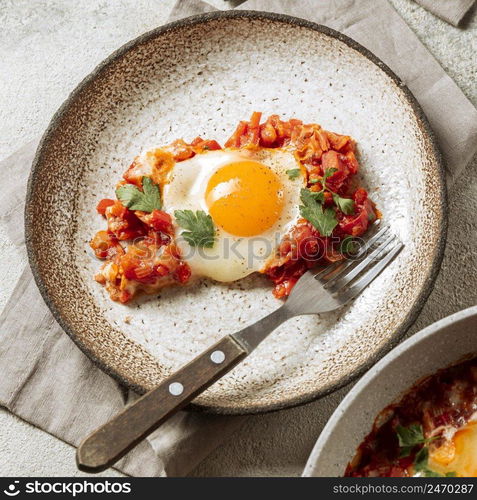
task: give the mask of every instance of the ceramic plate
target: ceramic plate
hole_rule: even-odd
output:
[[[410,92],[384,64],[357,43],[328,28],[286,16],[245,11],[212,13],[176,22],[149,32],[118,50],[84,80],[55,115],[39,146],[29,184],[26,211],[26,234],[30,263],[42,294],[60,324],[86,354],[107,372],[139,392],[149,389],[222,336],[242,328],[279,306],[266,279],[258,275],[226,286],[208,281],[184,288],[172,288],[125,306],[111,302],[104,290],[92,278],[99,265],[87,243],[104,222],[94,211],[99,198],[112,196],[115,183],[136,154],[146,147],[165,144],[181,136],[189,141],[198,135],[224,142],[240,119],[247,119],[254,110],[320,123],[325,129],[351,135],[358,140],[363,182],[394,231],[407,246],[397,259],[354,303],[334,314],[296,318],[282,326],[245,361],[194,401],[194,406],[218,413],[252,413],[287,407],[309,401],[350,381],[382,356],[402,336],[423,305],[439,267],[445,238],[445,195],[442,164],[425,117]]]
[[[308,461],[304,472],[305,476],[337,477],[343,475],[347,465],[354,456],[359,445],[371,430],[374,421],[380,412],[390,404],[398,400],[418,381],[469,356],[477,355],[475,336],[477,328],[477,307],[471,307],[434,323],[409,339],[386,356],[367,373],[352,389],[333,414],[321,434]]]

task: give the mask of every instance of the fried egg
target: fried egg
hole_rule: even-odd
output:
[[[192,275],[210,278],[222,282],[229,282],[243,278],[251,273],[263,271],[267,262],[274,254],[279,243],[299,219],[300,191],[305,184],[305,177],[303,173],[292,181],[286,172],[293,169],[301,169],[292,152],[284,149],[272,149],[262,148],[257,150],[246,150],[226,149],[201,153],[187,160],[175,163],[163,188],[163,209],[173,217],[176,232],[175,237],[183,259],[190,266]],[[194,247],[181,237],[182,230],[174,217],[175,210],[203,211],[212,217],[215,228],[215,242],[212,248]]]
[[[458,430],[454,430],[454,434],[439,447],[431,449],[429,456],[429,464],[432,469],[442,474],[446,474],[452,472],[461,477],[477,477],[477,421],[472,420]]]

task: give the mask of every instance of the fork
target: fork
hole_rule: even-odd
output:
[[[352,259],[336,262],[318,272],[308,271],[298,280],[286,302],[272,313],[238,332],[223,338],[168,378],[158,386],[141,397],[87,437],[78,447],[76,457],[78,469],[88,472],[100,472],[111,466],[148,435],[234,367],[254,350],[262,341],[282,323],[295,316],[329,312],[342,307],[362,292],[388,265],[403,248],[402,242],[390,232],[389,227],[375,224],[375,233],[359,250]]]

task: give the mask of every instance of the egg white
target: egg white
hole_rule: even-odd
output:
[[[173,217],[176,232],[175,237],[183,259],[191,268],[192,276],[207,277],[220,282],[230,282],[243,278],[252,273],[263,271],[267,261],[274,255],[279,243],[299,219],[300,189],[304,186],[305,180],[303,174],[291,181],[286,171],[300,167],[291,151],[264,148],[257,151],[229,149],[205,152],[190,159],[175,164],[163,189],[163,209]],[[221,166],[244,160],[254,160],[266,165],[279,177],[283,190],[283,210],[275,224],[260,235],[249,237],[241,237],[230,234],[216,224],[216,240],[213,248],[191,247],[181,236],[182,231],[174,217],[175,210],[200,210],[209,213],[205,197],[208,180]]]

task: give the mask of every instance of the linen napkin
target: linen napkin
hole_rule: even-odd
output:
[[[22,418],[75,446],[87,434],[120,410],[132,395],[93,365],[61,330],[43,302],[27,267],[23,273],[0,318],[0,364],[3,376],[0,382],[0,403]],[[409,85],[428,115],[448,162],[448,170],[451,176],[461,171],[475,152],[477,133],[477,112],[386,0],[336,0],[332,2],[249,0],[238,8],[281,12],[315,21],[345,32],[377,54]],[[117,469],[133,475],[185,475],[244,421],[244,417],[221,417],[182,411],[118,463]],[[32,141],[0,165],[8,184],[0,187],[4,210],[1,218],[13,242],[23,251],[24,245],[22,218],[27,174],[38,141]],[[195,0],[179,0],[171,14],[171,20],[214,9],[209,5]],[[448,108],[449,114],[441,113]]]
[[[457,27],[476,0],[415,0],[417,3],[445,21]]]

